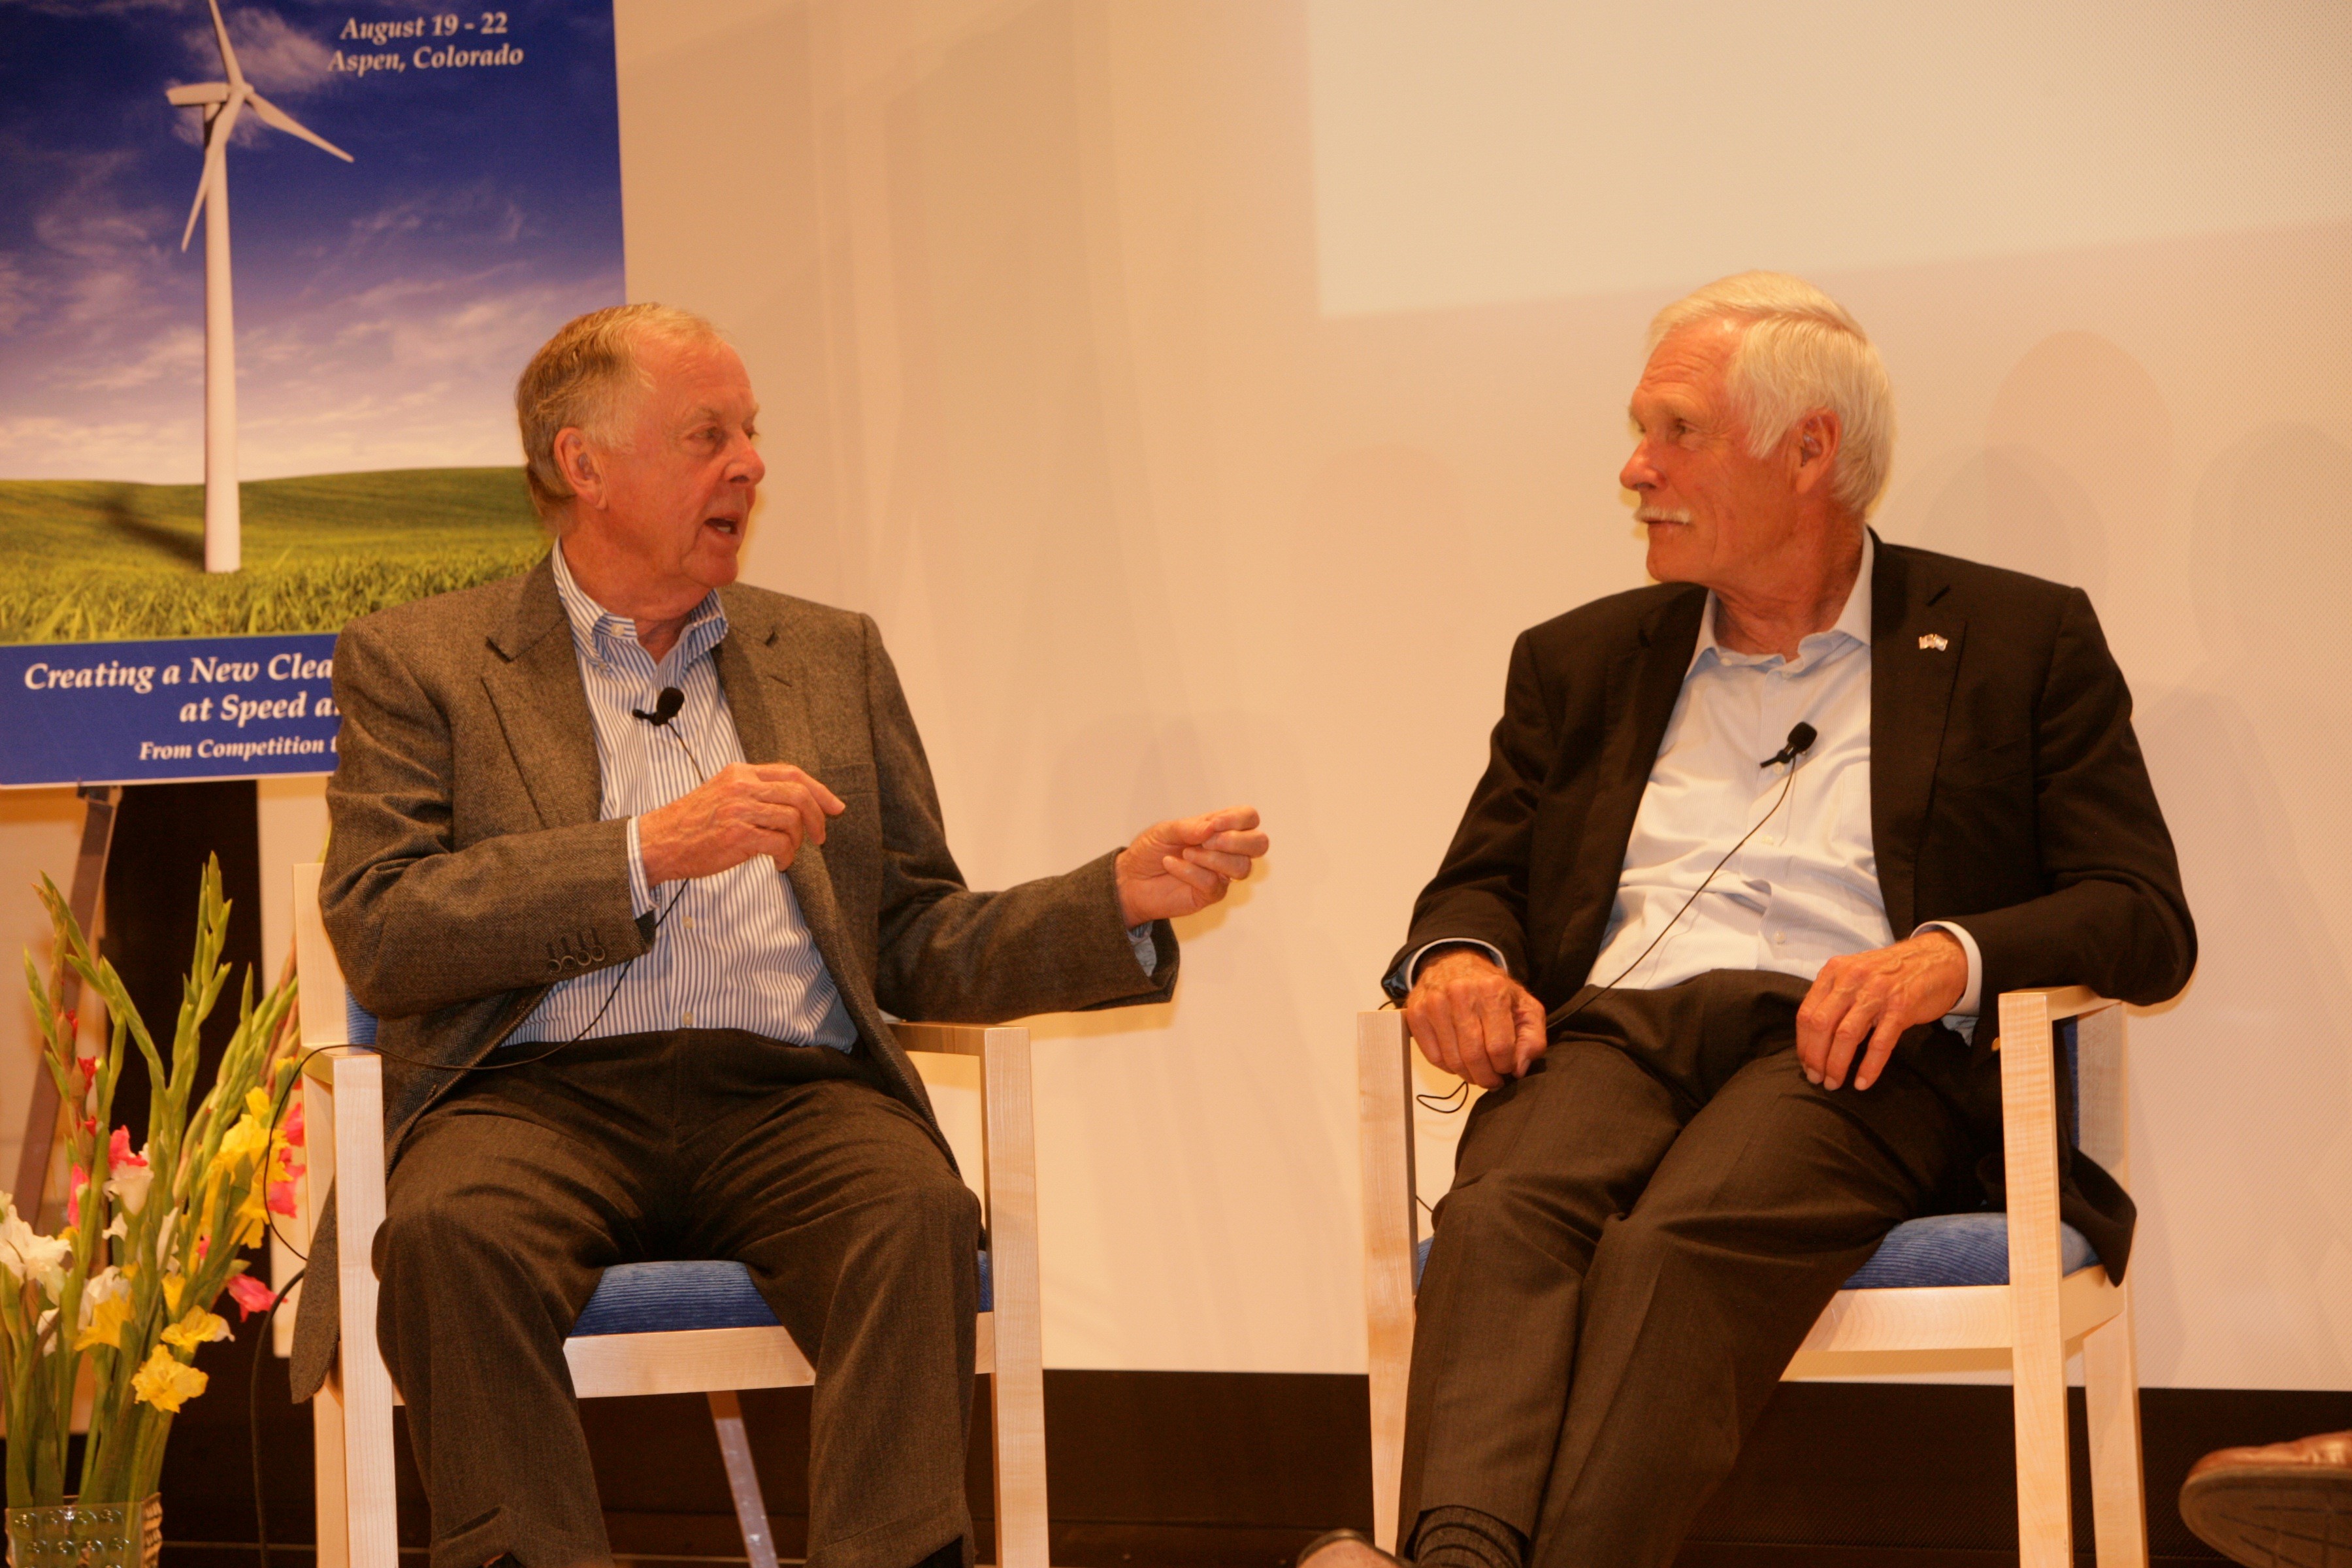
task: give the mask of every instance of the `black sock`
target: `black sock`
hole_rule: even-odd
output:
[[[913,1568],[964,1568],[963,1540],[960,1537],[952,1540],[918,1562]]]
[[[1524,1568],[1526,1542],[1517,1530],[1494,1516],[1474,1509],[1455,1506],[1428,1510],[1420,1514],[1408,1554],[1418,1568]]]

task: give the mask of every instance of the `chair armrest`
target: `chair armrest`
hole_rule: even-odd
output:
[[[2054,1024],[2069,1016],[2077,1018],[2078,1061],[2083,1062],[2083,1147],[2121,1180],[2124,1175],[2108,1161],[2121,1155],[2122,1084],[2121,1067],[2122,1008],[2084,986],[2010,991],[1998,998],[2006,1201],[2011,1282],[2058,1279],[2062,1270],[2059,1207],[2060,1137]]]
[[[893,1032],[902,1048],[910,1052],[984,1057],[986,1038],[991,1031],[987,1026],[928,1023],[898,1023],[893,1026]]]

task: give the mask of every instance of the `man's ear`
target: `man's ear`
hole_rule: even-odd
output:
[[[1824,485],[1834,469],[1836,457],[1842,443],[1842,420],[1834,411],[1820,408],[1802,416],[1790,432],[1788,448],[1799,493],[1809,492]]]
[[[599,459],[582,429],[568,426],[557,433],[551,450],[555,465],[576,500],[593,506],[602,504],[604,486],[604,476]]]

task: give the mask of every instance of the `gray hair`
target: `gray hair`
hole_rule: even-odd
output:
[[[554,458],[554,441],[562,428],[577,427],[602,443],[611,443],[631,392],[642,392],[649,384],[637,355],[646,342],[716,342],[723,341],[711,322],[688,311],[659,303],[641,302],[598,310],[570,320],[536,352],[518,380],[515,400],[531,502],[543,521],[560,516],[573,493]]]
[[[1650,324],[1648,345],[1653,352],[1668,334],[1714,320],[1729,320],[1744,328],[1727,368],[1726,386],[1748,425],[1750,452],[1759,458],[1770,455],[1797,423],[1811,411],[1828,409],[1841,419],[1842,439],[1832,479],[1831,497],[1858,520],[1865,517],[1883,491],[1890,468],[1896,426],[1892,387],[1879,354],[1855,319],[1842,306],[1808,282],[1786,274],[1753,270],[1713,282],[1661,310]]]

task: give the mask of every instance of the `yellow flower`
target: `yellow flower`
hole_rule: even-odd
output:
[[[121,1330],[131,1314],[131,1303],[127,1297],[117,1296],[100,1301],[92,1310],[91,1321],[77,1336],[74,1346],[76,1352],[87,1351],[96,1346],[121,1349]]]
[[[248,1115],[266,1128],[274,1121],[274,1109],[270,1095],[262,1087],[255,1087],[248,1090],[244,1101]]]
[[[184,1319],[163,1331],[162,1338],[167,1343],[193,1353],[199,1344],[230,1338],[231,1331],[224,1319],[201,1307],[191,1310]]]
[[[231,1162],[239,1159],[257,1161],[266,1152],[269,1142],[265,1110],[264,1118],[258,1119],[250,1112],[241,1117],[223,1137],[213,1167],[215,1173],[218,1173]]]
[[[177,1413],[187,1399],[200,1395],[208,1384],[207,1374],[178,1361],[170,1351],[159,1344],[131,1378],[136,1398],[165,1413]]]
[[[167,1274],[163,1281],[162,1288],[168,1310],[176,1313],[185,1288],[185,1279],[177,1273]]]

